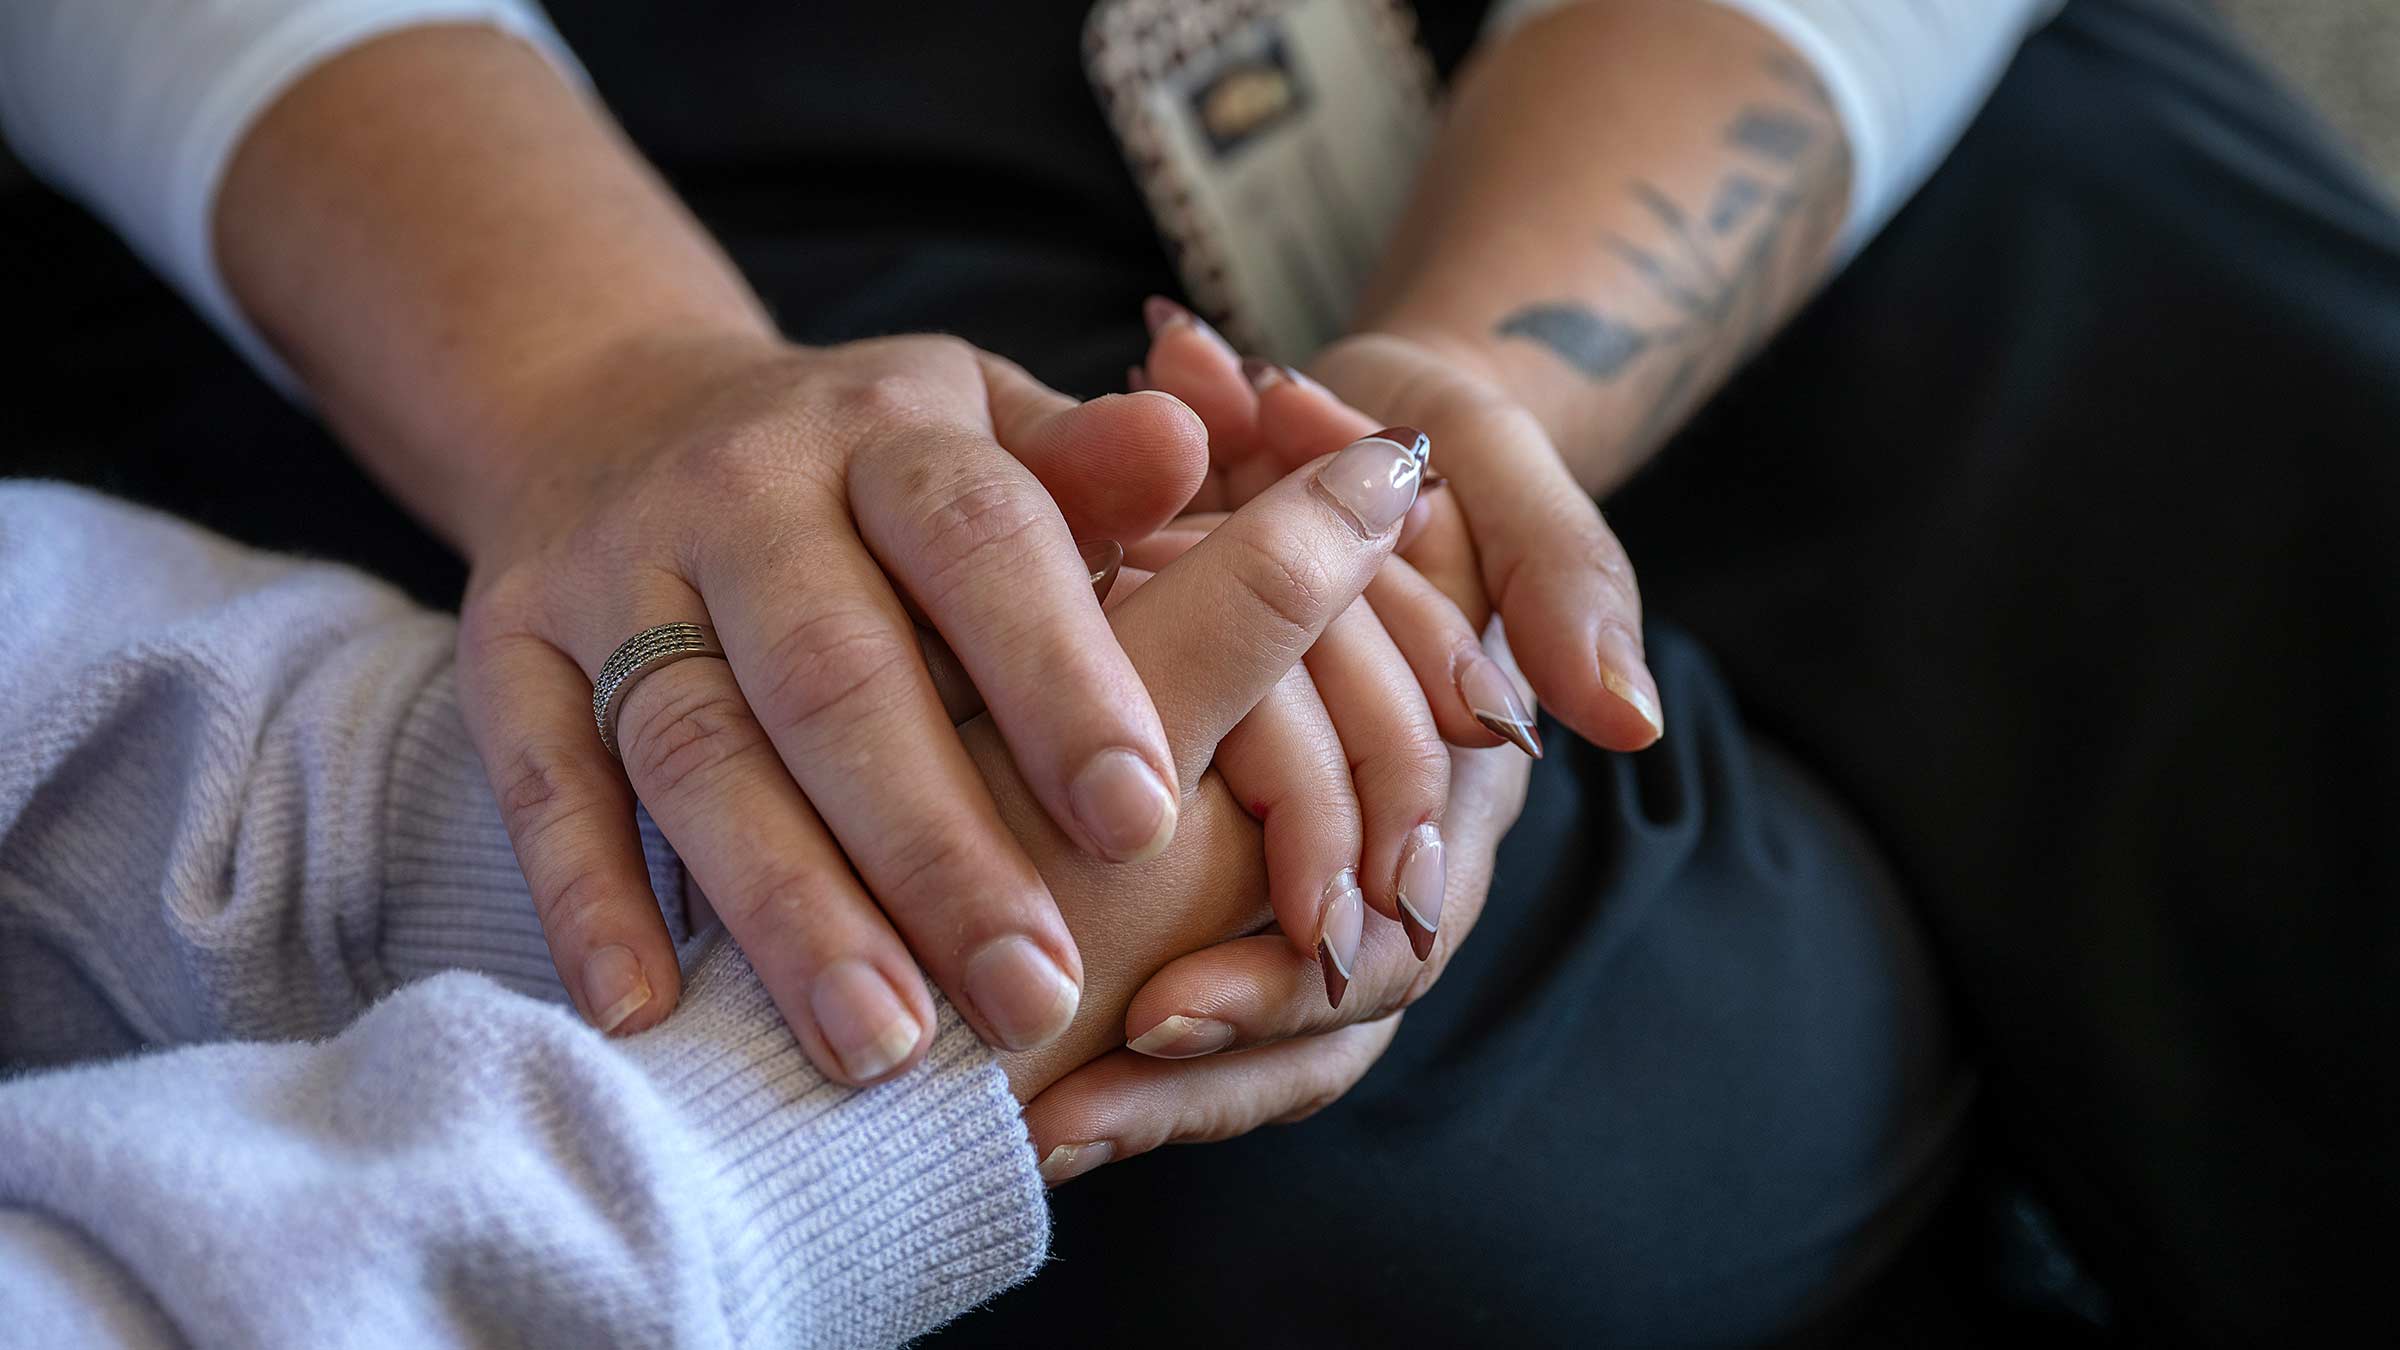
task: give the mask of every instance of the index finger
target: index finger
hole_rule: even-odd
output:
[[[1169,563],[1111,615],[1118,638],[1151,692],[1183,785],[1195,783],[1224,735],[1304,656],[1328,623],[1362,593],[1394,546],[1400,522],[1416,498],[1430,447],[1422,432],[1390,427],[1289,475],[1236,512],[1206,538]],[[1188,635],[1195,630],[1221,635],[1218,641],[1193,645]]]

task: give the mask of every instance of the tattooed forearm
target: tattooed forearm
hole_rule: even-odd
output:
[[[1727,124],[1721,139],[1726,165],[1704,198],[1685,205],[1646,179],[1634,179],[1627,191],[1643,211],[1640,230],[1604,234],[1599,246],[1620,262],[1639,291],[1601,305],[1578,299],[1547,299],[1512,310],[1496,324],[1497,336],[1537,343],[1596,383],[1640,380],[1647,389],[1645,421],[1634,439],[1643,443],[1682,413],[1710,375],[1723,373],[1751,350],[1810,281],[1837,219],[1847,181],[1847,149],[1822,88],[1805,68],[1777,59],[1769,72],[1792,91],[1790,101],[1747,105]]]

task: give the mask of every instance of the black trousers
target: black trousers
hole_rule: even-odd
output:
[[[2031,42],[1955,157],[1879,241],[1610,508],[1662,623],[1651,640],[1675,730],[1649,754],[1604,756],[1557,732],[1475,938],[1361,1087],[1306,1124],[1118,1164],[1057,1193],[1057,1259],[1041,1278],[943,1333],[945,1344],[1569,1344],[2046,1335],[2242,1341],[2371,1323],[2400,1215],[2399,886],[2400,729],[2380,687],[2400,644],[2400,223],[2301,110],[2175,0],[2082,0]],[[1013,355],[1061,386],[1097,393],[1139,348],[1138,298],[1171,282],[1072,64],[1081,3],[658,7],[558,1],[550,6],[618,112],[804,338],[943,326]],[[70,208],[22,187],[2,197],[0,280],[50,342],[9,404],[11,468],[97,481],[257,541],[357,560],[447,602],[459,571]],[[1464,44],[1480,5],[1420,5],[1446,64]]]

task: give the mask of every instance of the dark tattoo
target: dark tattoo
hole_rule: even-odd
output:
[[[1739,228],[1766,195],[1767,190],[1761,182],[1738,169],[1727,174],[1720,183],[1708,212],[1708,224],[1713,233],[1722,235]]]
[[[1547,346],[1590,378],[1607,379],[1621,372],[1650,345],[1650,336],[1642,331],[1611,320],[1583,305],[1572,303],[1530,305],[1505,318],[1496,329],[1501,336],[1527,338]]]
[[[1648,370],[1645,421],[1633,439],[1644,446],[1666,430],[1711,383],[1760,342],[1812,272],[1807,270],[1823,251],[1843,201],[1848,156],[1823,88],[1807,69],[1777,56],[1769,62],[1770,74],[1793,92],[1793,106],[1754,104],[1740,109],[1722,135],[1732,158],[1703,202],[1687,207],[1649,180],[1634,180],[1626,190],[1653,226],[1634,238],[1611,231],[1599,245],[1623,264],[1653,301],[1634,312],[1657,311],[1654,318],[1607,312],[1574,298],[1526,304],[1498,321],[1496,334],[1540,344],[1594,383],[1614,382]]]

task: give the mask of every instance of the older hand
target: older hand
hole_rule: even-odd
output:
[[[910,606],[945,636],[979,689],[1031,802],[1073,851],[1119,862],[1154,856],[1174,834],[1179,793],[1165,726],[1094,600],[1070,525],[1017,457],[1139,459],[1156,490],[1098,504],[1094,528],[1146,531],[1186,497],[1199,472],[1200,426],[1170,398],[1114,398],[1078,407],[1008,364],[952,339],[925,336],[810,350],[749,340],[660,348],[595,386],[483,518],[460,648],[465,706],[561,972],[587,1018],[618,1033],[650,1026],[674,1004],[678,970],[648,890],[631,818],[637,795],[708,894],[818,1067],[845,1083],[898,1073],[922,1053],[933,1019],[919,964],[993,1045],[1028,1050],[1060,1035],[1079,1001],[1084,963],[1032,862],[1003,823],[922,666]],[[726,659],[678,661],[641,678],[620,711],[621,771],[592,732],[590,683],[618,645],[640,630],[680,621],[714,625]]]

